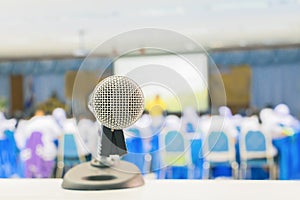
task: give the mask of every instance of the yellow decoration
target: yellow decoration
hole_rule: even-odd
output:
[[[155,98],[146,105],[146,109],[152,117],[153,116],[158,116],[162,115],[164,111],[165,111],[167,107],[165,103],[160,97],[159,95],[156,95]]]

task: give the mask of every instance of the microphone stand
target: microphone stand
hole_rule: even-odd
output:
[[[101,144],[98,144],[97,157],[90,162],[83,163],[76,166],[70,169],[65,175],[63,179],[62,187],[65,189],[80,190],[102,190],[119,189],[137,187],[143,185],[144,181],[139,169],[133,164],[129,162],[121,160],[115,161],[117,160],[109,159],[113,156],[117,155],[118,157],[126,154],[127,150],[124,137],[123,130],[114,130],[104,126],[102,128],[103,133],[102,138],[99,133],[99,137],[101,138]]]
[[[103,126],[102,129],[103,134],[101,142],[101,148],[100,155],[109,157],[111,155],[117,155],[121,156],[126,154],[127,152],[127,150],[124,135],[123,130],[117,130],[111,129],[105,126]]]

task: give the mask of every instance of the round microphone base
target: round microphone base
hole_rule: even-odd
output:
[[[144,181],[142,176],[138,168],[133,164],[126,161],[120,160],[116,165],[109,167],[98,167],[93,165],[89,162],[83,163],[76,166],[68,171],[65,175],[63,179],[62,187],[65,189],[78,190],[102,190],[119,189],[136,187],[144,185]]]

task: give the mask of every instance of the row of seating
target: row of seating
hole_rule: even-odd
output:
[[[75,119],[67,119],[64,110],[60,108],[54,110],[53,115],[37,115],[27,120],[21,120],[17,123],[16,119],[10,119],[8,120],[3,117],[0,121],[0,177],[3,178],[17,177],[36,178],[62,177],[67,170],[77,164],[86,160],[90,160],[91,156],[90,151],[84,146],[84,139],[89,138],[93,144],[95,143],[93,138],[98,137],[97,127],[92,125],[97,124],[89,120],[83,120],[77,126]],[[91,129],[93,133],[84,131],[86,125]],[[79,130],[80,128],[85,137],[80,136]],[[90,145],[86,143],[85,145],[88,147],[97,145]]]
[[[76,141],[74,134],[69,134],[67,133],[58,139],[56,143],[58,151],[55,159],[45,159],[43,154],[47,153],[47,148],[43,140],[43,134],[40,132],[33,132],[27,140],[24,148],[20,150],[17,146],[15,141],[13,132],[6,130],[5,133],[5,137],[0,140],[0,178],[9,178],[13,177],[24,178],[47,178],[54,177],[59,178],[63,176],[67,170],[76,165],[82,162],[87,161],[91,159],[91,155],[83,155],[78,152]]]
[[[300,161],[294,160],[281,155],[296,155],[300,144],[296,143],[297,139],[289,139],[296,135],[294,129],[284,136],[284,141],[274,140],[273,130],[265,123],[259,124],[257,117],[247,118],[242,118],[242,123],[236,123],[236,118],[227,116],[228,111],[218,116],[205,115],[200,117],[192,110],[179,118],[175,116],[160,116],[152,117],[146,114],[134,125],[125,130],[128,153],[123,159],[130,161],[136,164],[144,174],[151,172],[156,173],[158,178],[213,178],[225,174],[237,178],[250,178],[249,168],[260,167],[272,169],[269,178],[292,179],[295,170],[300,172]],[[26,177],[61,177],[67,169],[85,160],[89,160],[90,156],[83,151],[79,141],[81,137],[91,153],[96,152],[99,124],[83,118],[77,125],[74,119],[66,119],[65,114],[56,116],[56,122],[49,116],[35,117],[28,121],[20,121],[15,134],[12,130],[10,136],[0,137],[1,165],[0,177],[9,177],[13,176]],[[6,149],[9,149],[7,142],[11,138],[14,152],[8,160]],[[278,150],[280,155],[279,159],[274,161],[276,150],[273,146],[272,141]],[[282,163],[293,163],[293,167],[282,167]],[[276,161],[280,162],[279,173],[276,173]],[[279,131],[287,130],[285,124]],[[289,151],[290,146],[297,146]],[[53,126],[59,126],[56,131]],[[42,158],[32,158],[33,155]],[[42,175],[41,170],[47,174]],[[9,162],[13,163],[7,166]],[[50,168],[56,169],[51,171]],[[293,145],[289,145],[292,141]]]
[[[155,171],[158,172],[160,178],[170,177],[174,178],[211,178],[220,175],[228,174],[234,178],[268,178],[293,179],[300,169],[300,162],[290,157],[300,154],[297,149],[300,147],[300,141],[297,136],[300,129],[300,124],[298,120],[291,115],[287,106],[283,104],[279,104],[274,109],[268,108],[262,109],[259,116],[243,117],[240,115],[233,115],[228,107],[219,107],[219,116],[203,115],[199,117],[194,109],[187,109],[180,118],[170,115],[165,117],[161,116],[150,116],[144,115],[134,126],[127,129],[128,133],[127,144],[129,148],[129,154],[124,158],[137,164],[144,173]],[[167,135],[174,140],[176,134],[172,131],[182,135],[183,139],[175,144],[171,143],[169,144]],[[180,149],[185,151],[185,157],[179,156],[176,162],[170,162],[176,152],[181,155]],[[178,174],[169,175],[172,170]],[[269,173],[265,173],[265,169],[269,169]],[[192,164],[187,164],[183,167],[184,162]],[[152,159],[150,163],[149,158]]]
[[[203,150],[205,154],[204,159],[204,169],[205,171],[203,177],[208,178],[210,177],[209,172],[210,167],[226,164],[230,166],[232,170],[232,175],[234,179],[239,178],[244,179],[248,178],[247,175],[247,171],[248,167],[267,167],[269,170],[269,179],[276,179],[276,167],[274,159],[277,153],[276,149],[273,147],[271,139],[267,132],[264,131],[263,128],[260,128],[256,130],[249,130],[241,133],[237,142],[237,145],[234,141],[234,138],[231,138],[230,134],[223,132],[218,132],[214,131],[210,132],[205,143]],[[236,157],[238,152],[239,158]],[[240,170],[238,173],[238,168]]]
[[[208,133],[204,134],[200,132],[189,133],[176,130],[163,131],[151,137],[141,138],[143,137],[131,137],[126,139],[129,152],[123,159],[131,161],[138,165],[145,174],[151,171],[159,171],[158,178],[171,178],[175,176],[171,173],[172,170],[181,168],[184,172],[183,178],[202,178],[206,179],[213,178],[212,169],[222,166],[232,168],[231,178],[250,178],[248,173],[250,168],[255,167],[266,168],[270,169],[270,179],[277,179],[276,166],[274,159],[277,154],[277,149],[273,146],[271,135],[260,124],[256,126],[250,126],[243,128],[237,138],[222,126],[212,126]],[[139,128],[132,128],[127,130],[133,135],[141,135]],[[216,124],[222,124],[223,117],[217,117]],[[143,145],[149,146],[150,143],[151,148],[147,150],[143,149]],[[194,176],[197,167],[201,172]],[[149,156],[153,159],[150,163]]]

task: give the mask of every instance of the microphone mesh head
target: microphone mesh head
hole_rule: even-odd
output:
[[[89,106],[90,109],[93,113],[98,121],[105,126],[112,129],[122,129],[132,125],[139,119],[143,112],[144,108],[144,97],[142,91],[138,85],[132,80],[126,77],[122,76],[111,76],[101,81],[95,88],[93,92],[90,97]]]

